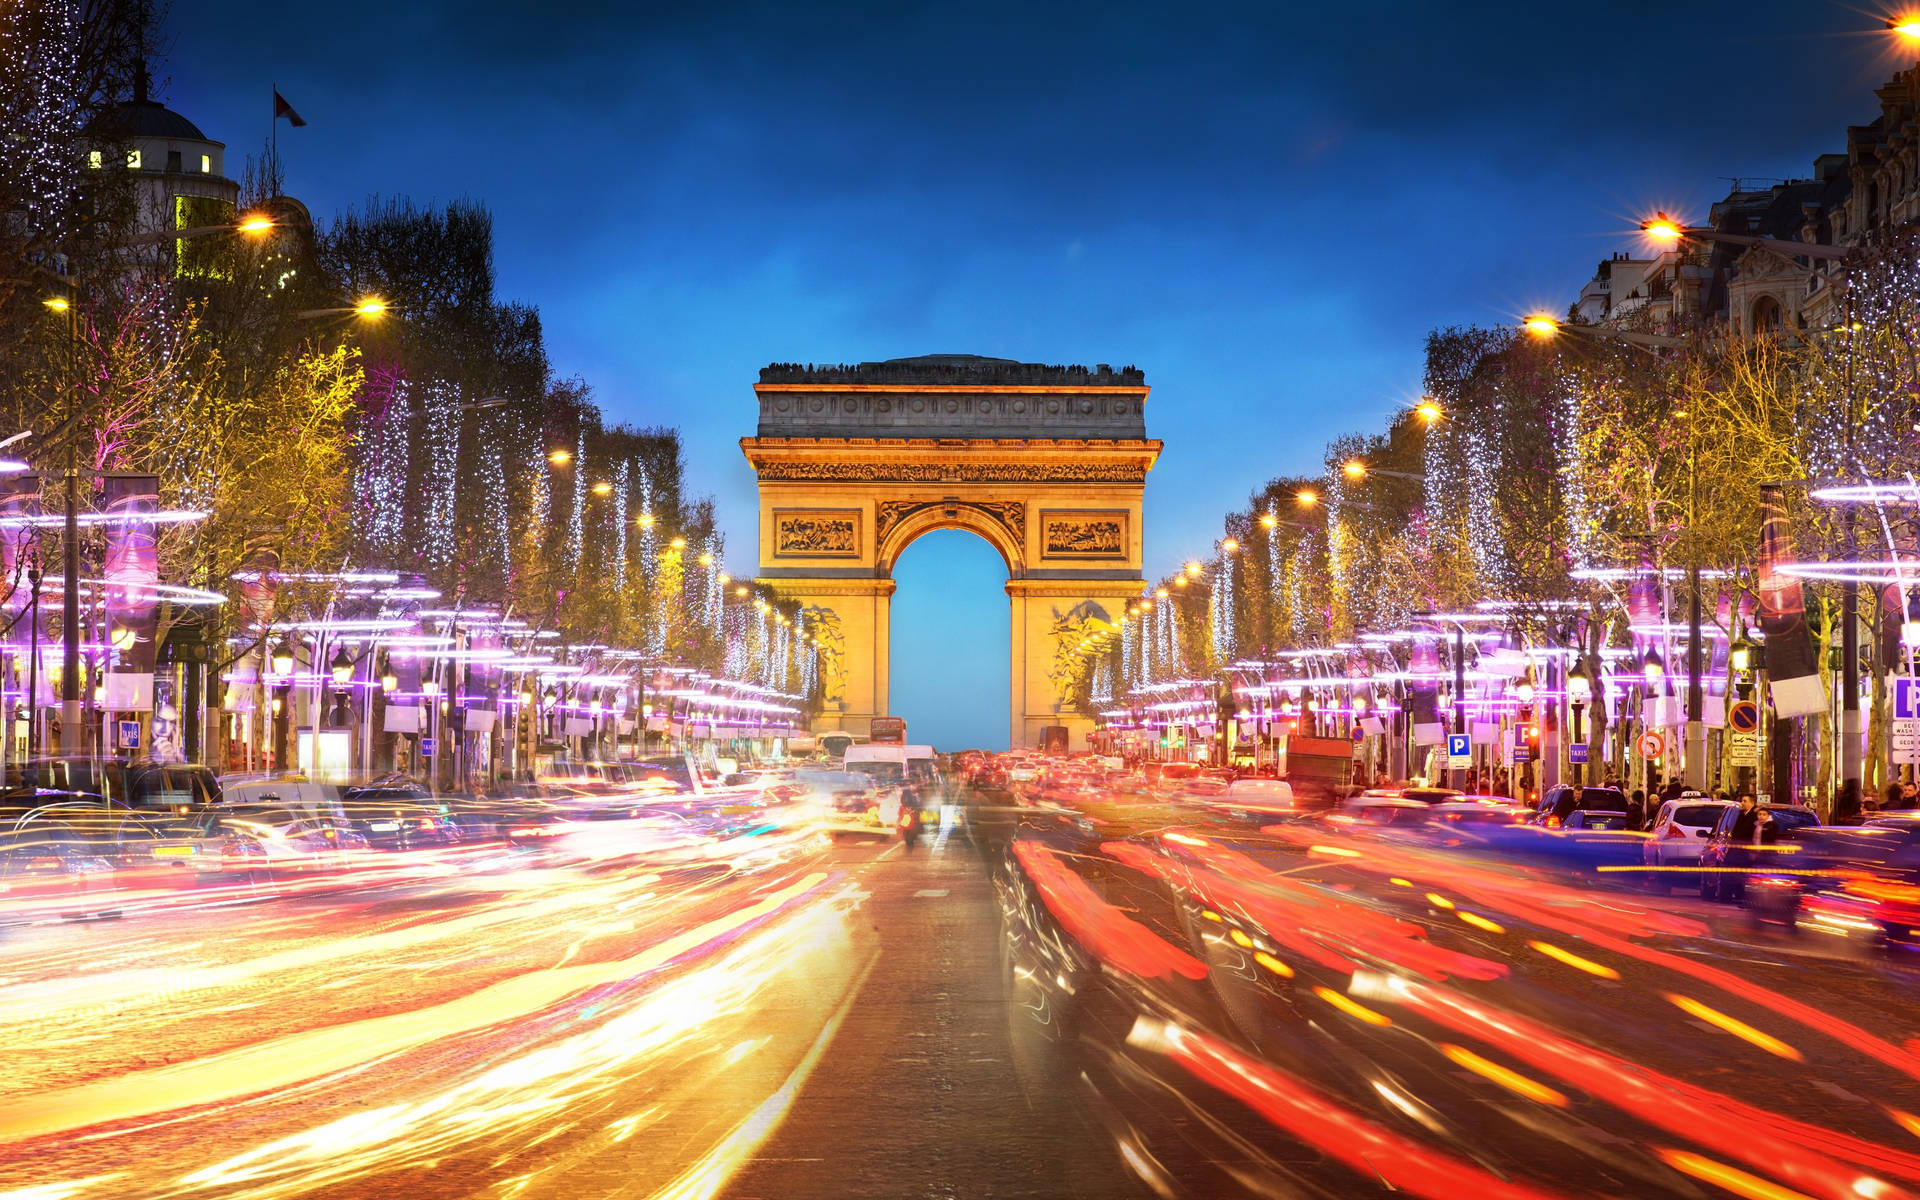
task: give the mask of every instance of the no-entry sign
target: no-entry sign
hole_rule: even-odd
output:
[[[1657,731],[1648,731],[1640,735],[1636,743],[1638,751],[1642,758],[1650,760],[1662,758],[1665,751],[1665,740],[1662,734]]]

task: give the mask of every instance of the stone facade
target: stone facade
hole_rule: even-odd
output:
[[[873,716],[888,714],[888,645],[893,563],[910,543],[934,529],[965,529],[990,542],[1005,560],[1012,639],[1010,745],[1035,746],[1048,725],[1067,725],[1079,746],[1092,726],[1091,715],[1067,710],[1059,693],[1058,631],[1062,623],[1115,620],[1141,588],[1141,515],[1145,481],[1162,444],[1145,436],[1146,383],[1139,370],[1043,366],[962,355],[841,367],[769,366],[756,386],[761,414],[758,436],[741,440],[760,485],[760,580],[814,610],[832,611],[841,647],[827,693],[837,698],[815,727],[865,732]]]

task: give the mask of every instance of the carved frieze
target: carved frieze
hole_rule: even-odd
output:
[[[1124,510],[1075,511],[1065,510],[1046,510],[1040,514],[1043,557],[1059,559],[1127,559],[1129,513]]]
[[[765,481],[904,482],[908,483],[977,482],[1042,483],[1063,482],[1144,483],[1146,468],[1141,463],[1067,462],[922,462],[840,461],[816,462],[768,460],[756,464],[758,478]]]
[[[859,510],[802,510],[776,509],[773,514],[775,557],[807,559],[857,558],[861,556]]]

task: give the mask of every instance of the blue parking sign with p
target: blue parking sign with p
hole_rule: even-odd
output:
[[[1469,734],[1460,733],[1458,734],[1449,734],[1447,741],[1449,757],[1471,757],[1472,751]]]
[[[1898,677],[1895,681],[1893,713],[1894,719],[1920,719],[1920,679]]]

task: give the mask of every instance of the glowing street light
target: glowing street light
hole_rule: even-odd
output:
[[[1522,323],[1525,329],[1537,337],[1547,338],[1558,334],[1562,328],[1561,322],[1545,314],[1533,314],[1524,319]]]
[[[1887,18],[1886,27],[1905,41],[1920,43],[1920,15],[1904,14]]]
[[[1652,240],[1671,245],[1679,242],[1685,235],[1686,231],[1680,224],[1663,212],[1656,212],[1654,217],[1641,221],[1641,231]]]
[[[1222,541],[1220,547],[1223,552],[1227,554],[1235,554],[1239,549],[1239,544],[1236,539],[1229,537]]]
[[[1649,685],[1656,685],[1665,677],[1665,666],[1657,651],[1650,649],[1647,653],[1642,665],[1642,673],[1645,680]]]
[[[561,448],[550,451],[547,455],[547,461],[556,466],[564,466],[570,463],[574,455],[568,450]]]
[[[1276,527],[1279,523],[1277,515],[1269,511],[1262,514],[1259,519],[1261,525],[1265,528],[1270,530]]]
[[[1430,399],[1424,399],[1412,411],[1430,425],[1441,418],[1444,414],[1442,407],[1436,402]]]
[[[603,496],[611,494],[614,489],[612,482],[602,480],[591,485],[591,489],[592,493],[599,496]]]
[[[295,654],[292,646],[283,639],[272,648],[270,657],[272,668],[275,674],[283,676],[292,674],[295,662]]]
[[[1301,490],[1294,495],[1296,500],[1301,506],[1310,507],[1317,503],[1319,499],[1317,492],[1310,488]]]
[[[1196,578],[1200,576],[1203,570],[1202,564],[1197,561],[1189,561],[1185,566],[1185,574],[1189,577]]]

